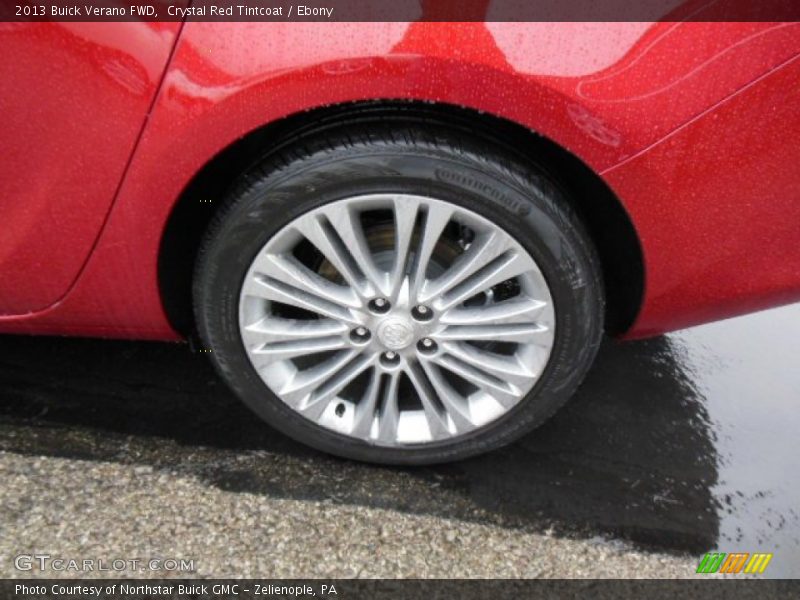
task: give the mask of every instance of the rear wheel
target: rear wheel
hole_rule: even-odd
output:
[[[458,459],[504,445],[541,423],[566,401],[582,379],[594,355],[602,329],[602,288],[597,259],[582,227],[553,181],[501,149],[491,148],[445,130],[375,126],[298,140],[292,148],[269,158],[243,178],[210,228],[200,253],[194,289],[198,327],[221,373],[251,408],[278,429],[314,447],[346,457],[377,462],[419,464]]]

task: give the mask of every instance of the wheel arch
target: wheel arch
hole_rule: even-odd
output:
[[[163,307],[172,327],[192,340],[195,336],[191,296],[193,267],[202,236],[221,203],[202,200],[223,197],[236,179],[268,155],[285,147],[304,135],[324,133],[326,127],[352,121],[361,123],[372,120],[406,122],[430,122],[466,131],[491,143],[500,145],[524,160],[545,169],[564,189],[587,228],[600,256],[606,288],[606,330],[613,334],[624,333],[633,323],[641,306],[645,282],[643,253],[637,232],[622,203],[604,181],[579,158],[554,142],[517,123],[479,111],[442,103],[426,103],[415,101],[376,100],[338,104],[298,113],[260,127],[229,145],[205,164],[188,183],[172,208],[160,241],[158,255],[158,285]]]

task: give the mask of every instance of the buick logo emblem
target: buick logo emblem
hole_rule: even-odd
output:
[[[386,347],[393,350],[398,350],[406,347],[413,341],[414,335],[414,330],[412,325],[407,320],[397,317],[385,320],[378,326],[378,337],[381,343]]]

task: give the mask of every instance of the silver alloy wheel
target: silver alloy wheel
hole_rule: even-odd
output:
[[[240,295],[239,322],[242,341],[253,367],[270,390],[292,409],[323,427],[377,445],[393,447],[451,439],[484,426],[512,409],[531,390],[547,364],[554,341],[555,313],[549,289],[532,256],[505,231],[472,211],[438,199],[406,194],[376,194],[347,198],[321,206],[293,220],[270,239],[254,259],[246,275]]]

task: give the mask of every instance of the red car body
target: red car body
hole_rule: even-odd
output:
[[[2,115],[0,175],[0,332],[171,339],[183,337],[168,318],[158,273],[162,242],[170,216],[199,173],[241,138],[283,118],[329,106],[368,100],[416,100],[460,107],[505,119],[540,134],[571,153],[606,183],[630,218],[641,250],[644,277],[634,319],[621,334],[639,337],[800,300],[800,24],[794,23],[211,23],[135,23],[17,23],[0,25],[0,111]]]

